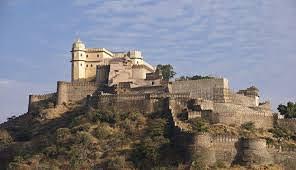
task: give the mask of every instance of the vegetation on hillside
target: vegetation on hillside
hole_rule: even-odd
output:
[[[126,113],[122,113],[82,108],[78,108],[68,113],[65,113],[65,117],[53,120],[39,122],[35,120],[36,115],[31,115],[22,121],[23,125],[18,124],[16,119],[14,123],[15,127],[7,125],[6,130],[2,129],[0,132],[0,142],[1,147],[0,154],[9,153],[5,159],[9,160],[6,165],[2,164],[0,168],[17,169],[30,169],[34,168],[45,169],[91,169],[95,168],[114,169],[132,169],[136,168],[141,169],[149,169],[153,167],[157,167],[178,166],[183,159],[176,158],[178,154],[174,153],[173,145],[171,140],[172,130],[169,116],[165,113],[155,113],[145,114],[134,112]],[[4,162],[4,158],[0,158],[0,162]]]

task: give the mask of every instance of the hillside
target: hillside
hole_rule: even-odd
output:
[[[1,169],[96,169],[100,168],[109,169],[200,169],[207,167],[211,169],[230,168],[227,163],[219,161],[213,165],[209,166],[200,161],[201,157],[192,157],[188,159],[186,150],[176,144],[178,139],[186,142],[186,138],[176,139],[174,123],[170,112],[141,113],[137,112],[131,112],[125,113],[113,111],[112,109],[107,111],[84,106],[76,103],[60,106],[56,108],[47,105],[39,108],[35,113],[28,113],[2,124],[1,123],[0,139],[1,143],[0,160]],[[270,130],[256,129],[252,123],[245,124],[240,127],[223,125],[224,124],[210,125],[207,121],[199,119],[185,120],[180,118],[179,121],[188,127],[193,134],[198,133],[208,133],[212,135],[230,135],[236,137],[257,137],[266,138],[271,143],[276,143],[281,139],[281,144],[291,145],[295,145],[295,140],[290,137],[294,134],[290,132],[283,132],[276,129]],[[278,169],[281,165],[265,165],[261,168],[270,169]],[[232,165],[232,169],[243,168],[238,165]],[[261,169],[260,166],[252,166],[253,169]]]
[[[6,140],[2,142],[1,151],[1,162],[2,168],[8,167],[12,169],[30,169],[37,167],[44,169],[86,169],[98,167],[103,167],[109,169],[152,167],[166,165],[177,165],[178,163],[171,160],[180,160],[172,157],[172,155],[179,155],[172,152],[170,138],[172,126],[169,122],[169,116],[165,113],[153,113],[144,115],[140,113],[125,113],[103,112],[99,110],[94,110],[79,106],[68,106],[64,113],[59,117],[49,120],[42,120],[39,114],[26,114],[13,120],[11,120],[1,125],[1,136]]]

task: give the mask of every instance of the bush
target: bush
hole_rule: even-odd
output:
[[[288,139],[293,135],[289,133],[290,132],[283,128],[275,127],[277,128],[269,129],[269,132],[271,132],[275,138],[283,138]]]
[[[135,148],[131,155],[131,159],[138,167],[139,168],[144,167],[148,169],[149,169],[149,167],[158,165],[161,160],[161,156],[162,150],[168,143],[169,145],[168,132],[168,125],[166,119],[162,119],[158,118],[159,119],[154,119],[148,122],[147,132],[143,135],[145,136],[141,141],[140,143],[135,145]]]
[[[255,126],[254,122],[247,122],[243,124],[242,123],[241,128],[242,128],[249,131],[254,131],[255,130]]]
[[[48,157],[51,158],[55,157],[58,153],[57,151],[57,147],[54,145],[52,146],[50,146],[44,149],[43,153]]]
[[[91,144],[97,140],[90,134],[86,132],[78,132],[76,135],[76,143],[81,144],[84,146],[87,146]]]
[[[100,126],[95,129],[94,128],[93,135],[98,139],[103,139],[107,138],[110,134],[110,133],[107,128],[106,126],[102,125]]]
[[[92,111],[87,114],[88,119],[92,121],[93,122],[101,121],[102,122],[106,122],[112,124],[113,124],[119,121],[120,119],[120,115],[117,113],[112,112],[108,111],[100,112],[102,111]]]
[[[107,169],[114,170],[122,169],[126,169],[127,167],[125,159],[125,157],[121,156],[114,156],[116,157],[107,160]]]
[[[70,161],[70,165],[71,169],[84,169],[83,167],[87,166],[87,161],[86,163],[87,157],[87,150],[82,146],[78,146],[80,145],[71,147],[71,149],[69,153]]]
[[[70,129],[66,128],[59,128],[58,130],[57,128],[56,135],[56,142],[59,144],[65,144],[70,142],[72,134],[71,135]]]
[[[208,128],[209,130],[208,126],[207,122],[206,122],[203,120],[199,118],[194,119],[190,120],[191,125],[194,132],[208,132]]]

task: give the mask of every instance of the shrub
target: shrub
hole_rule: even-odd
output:
[[[56,135],[56,142],[59,144],[65,144],[70,142],[72,134],[71,136],[71,134],[70,129],[66,128],[59,128],[58,130],[57,128]]]
[[[54,144],[53,146],[48,146],[50,147],[45,148],[43,152],[47,157],[52,158],[56,156],[58,152],[57,153],[57,148]]]
[[[241,126],[241,128],[242,128],[249,131],[254,131],[255,130],[255,126],[254,122],[245,122],[247,123],[243,123]]]
[[[291,137],[289,136],[293,136],[285,129],[283,128],[275,127],[277,128],[269,129],[269,132],[271,132],[275,138],[283,138],[288,139]]]
[[[195,118],[197,119],[193,119],[190,121],[193,131],[198,132],[208,132],[208,127],[207,122],[206,122],[203,120],[199,118]]]
[[[94,142],[95,141],[97,140],[90,134],[86,132],[78,132],[76,135],[76,143],[81,144],[85,146],[87,146]]]
[[[102,111],[93,111],[87,114],[88,119],[92,121],[93,122],[101,121],[102,122],[106,122],[112,124],[113,124],[119,121],[120,119],[120,115],[117,113],[112,112],[108,111],[100,112]]]
[[[98,139],[103,139],[107,138],[110,134],[110,133],[107,128],[106,126],[102,125],[100,126],[95,129],[94,128],[93,135]]]
[[[83,166],[84,168],[87,164],[86,159],[87,161],[87,150],[82,146],[78,146],[80,145],[71,147],[71,149],[69,153],[70,161],[70,168],[73,169],[84,169]]]
[[[125,157],[121,156],[116,156],[112,158],[107,160],[107,169],[114,170],[122,169],[126,169],[127,167],[125,159]]]

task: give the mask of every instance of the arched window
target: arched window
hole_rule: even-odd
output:
[[[86,55],[86,58],[88,58],[88,55]]]
[[[97,54],[97,57],[99,57],[99,54]]]
[[[91,68],[93,66],[91,63]]]
[[[88,64],[85,66],[88,67]]]

